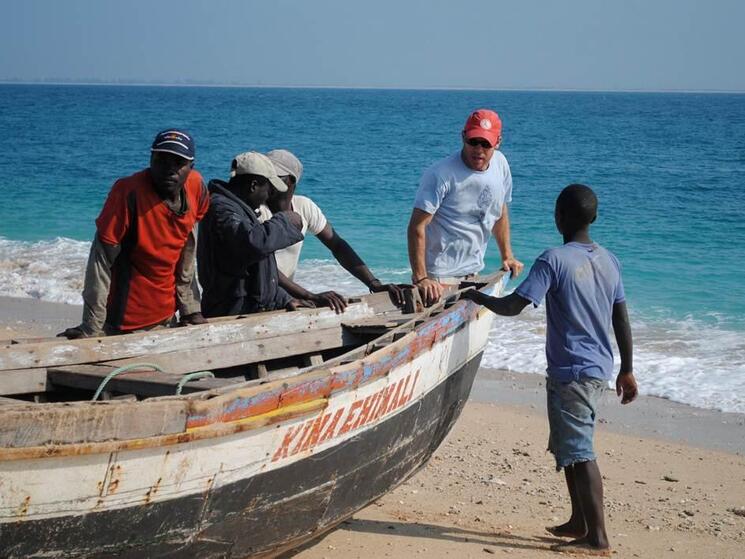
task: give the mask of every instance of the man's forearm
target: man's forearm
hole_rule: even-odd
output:
[[[364,262],[349,244],[343,239],[339,239],[335,248],[332,253],[340,265],[369,288],[376,279]]]
[[[280,286],[277,290],[275,296],[274,300],[273,305],[275,309],[284,309],[293,298],[287,291]]]
[[[106,306],[111,283],[111,270],[115,261],[121,250],[120,245],[108,245],[102,242],[96,234],[93,241],[87,264],[83,293],[83,314],[80,328],[86,336],[92,336],[103,335],[106,316]]]
[[[315,295],[290,279],[281,272],[278,272],[278,280],[279,286],[285,290],[292,298],[309,300],[313,298]]]
[[[510,222],[508,208],[504,203],[501,217],[496,222],[492,230],[496,240],[502,259],[513,258],[511,243]]]
[[[407,232],[409,258],[412,271],[412,281],[418,281],[427,277],[427,273],[425,261],[425,252],[426,236],[424,228],[414,227],[410,226]]]
[[[261,224],[256,222],[247,217],[235,220],[230,213],[222,217],[222,242],[226,244],[236,259],[245,262],[252,263],[271,254],[303,240],[301,230],[294,225],[285,212],[280,212]]]
[[[182,251],[176,270],[176,291],[177,307],[181,317],[187,316],[201,311],[200,296],[195,271],[196,233],[193,228],[188,237],[187,241]]]

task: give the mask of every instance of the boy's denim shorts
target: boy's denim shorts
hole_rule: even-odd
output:
[[[606,380],[594,378],[585,378],[565,383],[547,378],[546,384],[548,417],[550,426],[548,449],[555,457],[557,471],[573,464],[595,460],[596,456],[593,449],[593,440],[597,403],[609,384]]]

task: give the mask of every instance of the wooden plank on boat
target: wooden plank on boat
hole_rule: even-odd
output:
[[[159,396],[174,395],[177,387],[183,376],[178,374],[164,373],[144,368],[140,371],[135,370],[124,372],[110,379],[106,386],[106,390],[110,392],[118,392],[150,397]],[[95,391],[101,383],[116,367],[100,365],[78,365],[61,368],[49,368],[48,373],[49,382],[54,385]],[[187,393],[227,386],[243,382],[244,379],[204,378],[183,384],[182,393]]]
[[[91,403],[85,402],[47,404],[4,409],[0,426],[0,458],[3,448],[31,447],[58,444],[80,444],[113,440],[140,439],[184,432],[189,404],[188,400],[174,398],[162,400],[146,400],[138,402],[124,402],[112,401]]]
[[[36,343],[45,342],[56,341],[60,341],[60,338],[53,336],[46,336],[42,337],[31,337],[4,339],[0,340],[0,346],[22,344]]]
[[[365,300],[361,303],[348,306],[343,315],[338,315],[330,309],[305,309],[301,311],[258,314],[242,319],[222,320],[207,324],[178,328],[170,328],[126,335],[74,340],[57,339],[36,344],[11,344],[0,347],[0,370],[62,366],[98,362],[171,352],[186,351],[267,338],[301,332],[338,326],[342,320],[352,320],[372,315],[378,311]]]
[[[135,402],[137,401],[137,397],[133,394],[123,394],[115,396],[109,398],[110,400],[123,401],[128,401]]]
[[[404,288],[404,298],[403,313],[408,314],[417,313],[422,311],[424,307],[419,291],[418,287]]]
[[[317,366],[323,363],[324,360],[322,355],[320,354],[312,354],[307,357],[307,365],[310,366]]]
[[[170,373],[180,374],[216,368],[223,368],[252,363],[258,363],[289,356],[322,351],[351,345],[356,341],[345,333],[340,326],[336,327],[302,332],[290,335],[285,335],[201,348],[150,355],[145,358],[134,358],[104,362],[109,365],[119,366],[146,361],[158,365]]]
[[[346,321],[342,323],[342,326],[352,333],[363,335],[380,335],[411,320],[411,317],[404,317],[400,316],[391,316],[373,317],[365,318],[353,321]]]
[[[269,379],[282,378],[286,378],[297,375],[302,368],[295,366],[290,366],[277,369],[273,369],[267,372],[267,377],[265,377]]]
[[[31,402],[10,398],[4,397],[0,397],[0,406],[13,405],[21,405],[26,404],[27,406]]]
[[[393,339],[388,339],[384,340],[381,340],[370,343],[367,348],[365,353],[368,355],[372,353],[390,345],[393,343]]]
[[[47,376],[47,370],[44,368],[33,368],[31,369],[5,370],[0,370],[0,395],[6,396],[16,394],[24,394],[38,392],[43,392],[48,389]]]

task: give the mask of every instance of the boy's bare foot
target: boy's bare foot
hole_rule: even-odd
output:
[[[545,528],[547,532],[556,537],[561,538],[579,539],[585,537],[587,533],[586,529],[584,527],[580,528],[573,525],[569,522],[556,526],[548,526]]]
[[[605,557],[610,557],[612,552],[610,547],[601,548],[601,547],[594,546],[585,538],[575,540],[551,546],[551,550],[558,552],[582,556]]]

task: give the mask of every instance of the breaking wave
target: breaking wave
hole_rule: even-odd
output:
[[[678,320],[652,310],[631,308],[635,351],[635,370],[642,393],[661,397],[704,408],[745,413],[745,335],[741,332],[692,317]],[[38,242],[14,241],[0,237],[0,295],[74,304],[81,304],[84,269],[91,243],[64,238]],[[543,306],[536,309],[528,309],[516,318],[496,317],[481,365],[518,372],[542,374],[546,366],[544,350],[545,336],[545,312]],[[365,293],[365,287],[332,260],[303,260],[298,270],[296,280],[312,291],[335,290],[346,295]],[[375,270],[381,280],[401,283],[409,281],[409,269]]]

